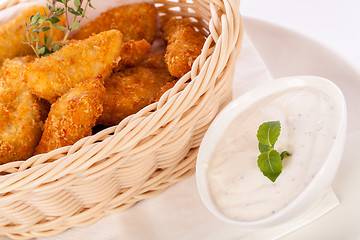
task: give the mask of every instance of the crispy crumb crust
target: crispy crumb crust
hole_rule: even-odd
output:
[[[41,132],[42,123],[40,120],[39,107],[36,98],[31,93],[29,88],[25,83],[21,81],[21,72],[23,65],[27,62],[32,60],[32,57],[26,57],[10,60],[5,60],[2,68],[0,71],[0,152],[0,163],[4,164],[4,163],[21,160],[24,160],[32,156],[34,150],[40,139],[42,131]]]
[[[201,53],[202,48],[204,44],[205,40],[204,36],[202,35],[193,28],[189,19],[178,19],[173,17],[169,19],[169,21],[165,23],[162,29],[164,37],[168,44],[166,49],[165,60],[169,71],[171,75],[180,78],[184,75],[191,70],[192,65],[195,60]]]
[[[173,80],[175,81],[167,82],[158,92],[155,100],[156,102],[160,100],[161,96],[167,91],[174,87],[177,82],[177,80]]]
[[[182,18],[172,17],[167,20],[167,21],[162,23],[162,25],[161,29],[163,34],[163,38],[167,41],[171,40],[170,39],[172,34],[173,34],[179,29],[190,27],[192,26],[191,22],[189,18]]]
[[[82,138],[91,135],[92,129],[95,125],[96,120],[102,112],[103,108],[103,95],[105,94],[105,90],[102,76],[98,75],[97,77],[80,83],[63,95],[52,105],[44,127],[44,131],[39,144],[36,148],[35,154],[45,153],[60,147],[71,145],[73,144]]]
[[[139,4],[126,5],[122,6],[113,8],[105,12],[101,13],[99,17],[91,21],[79,29],[79,31],[72,37],[75,39],[84,39],[90,36],[94,33],[98,33],[112,29],[116,29],[120,31],[124,34],[124,42],[131,40],[140,40],[144,39],[151,44],[155,38],[157,26],[157,13],[156,8],[154,4],[146,3],[141,3]]]
[[[156,98],[157,93],[167,82],[175,79],[168,73],[167,69],[162,68],[152,68],[141,66],[129,68],[121,72],[114,73],[105,83],[106,93],[104,97],[104,109],[103,113],[99,118],[97,123],[107,126],[117,125],[121,120],[128,116],[137,112],[144,107],[154,102]]]
[[[164,60],[164,54],[160,53],[150,53],[147,60],[141,64],[141,66],[151,68],[163,69],[167,69],[167,66]]]
[[[34,94],[41,98],[48,100],[51,103],[55,102],[58,97],[77,84],[87,79],[92,78],[100,74],[105,78],[111,75],[112,70],[118,63],[123,45],[121,32],[117,30],[110,30],[90,37],[84,40],[73,41],[56,52],[46,57],[38,58],[33,62],[26,65],[24,72],[24,80],[28,83]]]
[[[134,67],[138,65],[146,59],[151,48],[151,46],[145,39],[139,41],[131,40],[125,43],[124,44],[122,49],[121,58],[121,59],[118,65],[115,69],[114,71],[119,71],[125,69],[125,68]]]

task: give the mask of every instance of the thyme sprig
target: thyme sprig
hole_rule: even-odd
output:
[[[42,17],[39,12],[38,12],[30,17],[30,22],[25,21],[27,41],[23,43],[30,46],[33,50],[38,58],[42,56],[46,56],[58,50],[65,45],[70,33],[78,29],[81,22],[85,16],[86,11],[88,7],[94,8],[91,4],[91,0],[74,0],[74,4],[75,8],[70,7],[69,4],[70,0],[48,0],[47,9],[48,9],[48,13],[44,10],[44,14]],[[54,42],[52,40],[53,30],[54,28],[65,32],[63,39],[60,43]],[[58,25],[60,18],[65,14],[66,21],[66,26]],[[39,45],[40,39],[40,35],[43,31],[43,45]],[[60,6],[57,6],[57,3],[60,3]]]

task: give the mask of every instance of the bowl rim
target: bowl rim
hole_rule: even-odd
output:
[[[342,92],[336,84],[325,78],[316,76],[293,76],[275,79],[272,81],[261,85],[247,92],[230,102],[216,117],[208,129],[203,139],[199,149],[196,165],[196,180],[198,192],[202,201],[211,213],[223,221],[233,224],[245,227],[265,227],[277,225],[296,218],[313,204],[326,192],[334,178],[341,160],[341,158],[345,144],[347,119],[346,101]],[[330,149],[327,157],[315,176],[307,186],[303,189],[301,193],[286,206],[272,215],[257,220],[249,221],[239,221],[226,216],[220,212],[211,198],[207,184],[206,177],[206,164],[211,161],[211,157],[229,124],[239,115],[255,103],[273,94],[281,92],[290,89],[300,88],[302,87],[311,88],[319,90],[333,99],[339,111],[339,123],[337,131],[337,137],[332,145],[338,147]],[[315,189],[319,194],[314,194]]]

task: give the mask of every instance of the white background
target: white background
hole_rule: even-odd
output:
[[[257,18],[289,28],[307,36],[321,43],[343,57],[360,70],[360,0],[241,0],[240,9],[243,15]]]

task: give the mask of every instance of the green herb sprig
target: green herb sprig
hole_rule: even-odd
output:
[[[30,23],[25,22],[26,30],[27,42],[23,42],[31,47],[35,53],[37,57],[46,56],[58,50],[65,45],[69,35],[71,32],[77,30],[81,21],[85,16],[86,11],[88,7],[94,8],[91,4],[91,0],[74,0],[75,9],[69,6],[70,0],[48,0],[47,9],[48,9],[48,13],[44,10],[44,16],[40,16],[40,11],[30,17]],[[52,38],[53,28],[60,30],[65,32],[64,36],[60,44],[58,43],[52,42]],[[58,25],[60,21],[60,17],[65,14],[66,20],[66,26]],[[44,32],[44,45],[39,45],[40,40],[39,37],[41,32]],[[57,2],[61,4],[60,6],[56,6]],[[70,16],[72,13],[73,17]]]
[[[280,135],[281,125],[279,121],[271,121],[261,124],[257,132],[257,138],[259,142],[258,148],[261,154],[258,157],[257,163],[264,176],[268,177],[272,182],[276,182],[275,181],[282,171],[282,160],[286,157],[292,155],[288,152],[284,150],[281,154],[273,148]]]

